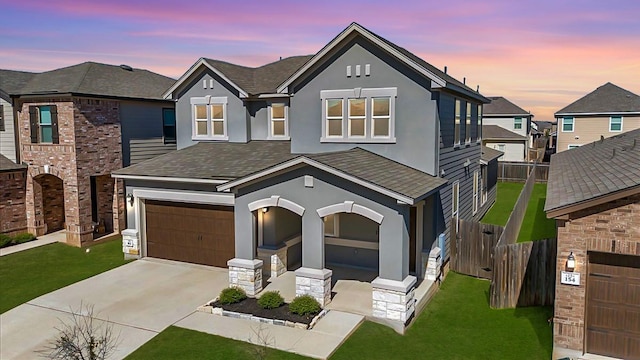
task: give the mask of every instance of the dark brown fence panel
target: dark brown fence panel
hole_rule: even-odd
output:
[[[490,290],[490,305],[494,308],[512,308],[517,305],[520,292],[523,283],[533,244],[531,241],[527,243],[509,244],[496,247],[494,251],[494,259],[493,274]]]
[[[498,178],[500,181],[515,182],[525,182],[535,167],[535,181],[539,183],[546,183],[548,179],[549,164],[540,164],[525,162],[503,162],[498,162]]]
[[[557,239],[547,239],[533,242],[533,246],[528,262],[525,276],[517,302],[517,306],[550,306],[554,304],[555,289],[556,259]]]
[[[502,226],[486,224],[472,221],[459,220],[459,231],[455,233],[455,219],[453,219],[451,224],[452,234],[451,251],[451,268],[456,272],[477,277],[488,279],[492,279],[491,270],[493,266],[493,250],[498,242],[503,230]]]

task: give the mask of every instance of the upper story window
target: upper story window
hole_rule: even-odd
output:
[[[562,132],[573,132],[574,130],[574,118],[572,117],[564,117],[562,120]]]
[[[522,123],[523,119],[521,117],[518,117],[514,118],[514,124],[513,126],[514,130],[521,130],[522,128]]]
[[[165,143],[176,143],[176,124],[175,109],[171,108],[162,108],[163,126],[163,138]]]
[[[454,145],[459,145],[461,140],[461,129],[460,125],[461,115],[461,104],[459,99],[455,99],[455,115],[454,136]]]
[[[39,105],[37,106],[29,106],[30,130],[31,143],[43,143],[58,144],[59,142],[58,128],[57,105]]]
[[[227,97],[215,97],[207,96],[201,97],[191,98],[193,126],[193,130],[192,139],[197,140],[228,140],[227,127]]]
[[[322,131],[321,142],[395,142],[395,99],[397,92],[397,88],[355,88],[357,89],[333,90],[320,91],[323,104],[322,113]]]
[[[620,116],[613,116],[611,117],[610,118],[609,127],[609,131],[612,132],[621,132],[623,128],[623,118]]]
[[[269,107],[269,123],[269,139],[278,139],[285,140],[289,139],[288,126],[288,107],[283,103],[271,103]]]
[[[5,131],[4,114],[4,109],[3,105],[0,105],[0,131]]]
[[[480,141],[481,141],[482,135],[482,106],[481,104],[477,106],[477,140]]]
[[[465,125],[466,142],[469,143],[471,142],[471,103],[467,102],[466,105],[466,121]]]

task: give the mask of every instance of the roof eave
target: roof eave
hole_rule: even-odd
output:
[[[241,98],[245,98],[250,95],[243,89],[228,78],[220,71],[206,61],[206,59],[201,57],[198,61],[191,66],[174,84],[173,86],[166,91],[163,95],[163,99],[171,99],[173,96],[173,92],[180,86],[203,65],[211,70],[220,77],[226,82],[236,89],[239,93]]]
[[[574,212],[582,210],[599,205],[622,198],[640,193],[640,184],[634,186],[588,199],[574,203],[561,205],[561,206],[550,209],[545,209],[548,218],[558,218]]]
[[[554,116],[558,117],[565,116],[592,116],[603,115],[607,116],[614,115],[640,115],[640,111],[616,111],[612,112],[559,112],[554,114]]]

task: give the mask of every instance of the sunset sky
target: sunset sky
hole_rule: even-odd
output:
[[[249,66],[258,66],[288,56],[315,53],[353,21],[407,49],[439,68],[448,67],[449,73],[474,88],[478,85],[484,96],[504,96],[535,115],[536,120],[552,120],[554,112],[606,82],[611,82],[640,95],[640,0],[598,0],[412,1],[344,0],[300,1],[222,1],[50,0],[0,0],[0,68],[30,71],[44,71],[88,61],[130,65],[177,78],[201,57],[209,57]]]

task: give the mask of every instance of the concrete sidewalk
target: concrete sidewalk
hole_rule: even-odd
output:
[[[260,323],[249,320],[225,317],[201,312],[196,312],[190,315],[174,324],[176,326],[233,339],[261,345],[256,333],[262,328],[262,335],[271,340],[267,346],[281,350],[319,359],[327,359],[365,319],[363,316],[332,310],[319,320],[314,328],[310,330],[305,330],[275,325]]]
[[[3,256],[22,251],[58,242],[66,242],[66,230],[61,230],[48,234],[39,236],[36,240],[0,249],[0,256]]]

